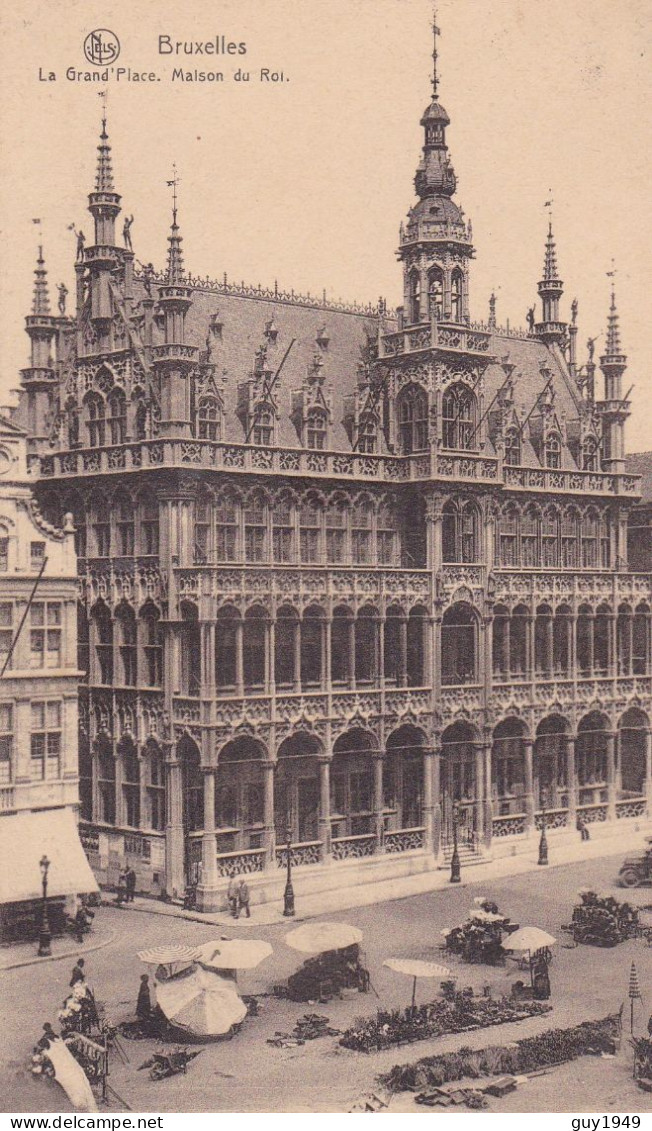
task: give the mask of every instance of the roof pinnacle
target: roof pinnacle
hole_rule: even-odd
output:
[[[549,219],[549,225],[545,251],[543,279],[546,282],[551,281],[555,281],[559,279],[556,257],[556,246],[553,233],[552,224],[552,219]]]
[[[433,16],[432,20],[433,40],[433,51],[432,55],[433,63],[432,92],[433,100],[437,100],[439,81],[437,67],[438,58],[437,43],[437,36],[441,34],[440,29],[437,24],[437,16],[436,3],[433,3]]]
[[[622,351],[620,338],[619,317],[616,306],[615,289],[615,285],[612,277],[611,302],[608,317],[608,324],[605,357],[618,357],[622,355]],[[613,275],[614,271],[609,274]]]
[[[114,187],[110,145],[108,141],[106,109],[106,102],[104,102],[102,116],[102,127],[100,137],[100,143],[98,147],[98,160],[95,187],[95,192],[115,192]]]
[[[183,281],[183,257],[181,247],[182,241],[177,220],[177,186],[179,182],[176,165],[173,165],[173,178],[167,182],[167,186],[173,188],[173,202],[171,232],[169,238],[167,281],[168,285],[180,285]]]
[[[47,279],[47,271],[45,267],[43,255],[43,246],[39,245],[38,252],[37,265],[34,273],[35,275],[32,309],[32,314],[35,315],[47,316],[51,314],[50,308],[49,295]]]

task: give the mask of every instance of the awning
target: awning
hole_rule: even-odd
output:
[[[42,895],[42,881],[39,861],[45,853],[50,863],[48,874],[48,897],[85,893],[97,891],[98,887],[80,842],[75,813],[70,809],[61,808],[38,811],[26,811],[0,817],[0,904],[36,899]]]

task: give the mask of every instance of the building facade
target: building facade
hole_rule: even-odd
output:
[[[77,665],[77,567],[71,516],[59,530],[44,521],[33,498],[33,478],[27,474],[27,434],[8,419],[0,418],[0,848],[3,864],[0,886],[0,936],[4,941],[33,932],[40,912],[41,876],[39,861],[45,853],[50,861],[49,890],[53,923],[56,929],[66,896],[93,891],[96,887],[78,838],[78,684],[80,676]],[[37,335],[49,315],[35,311],[28,321],[28,330]],[[35,307],[42,302],[45,274],[39,261]]]
[[[372,872],[390,874],[435,866],[450,849],[454,816],[470,853],[525,844],[546,815],[549,829],[643,818],[652,804],[650,574],[627,568],[627,523],[640,483],[625,467],[624,430],[630,404],[622,396],[623,355],[613,294],[604,356],[577,359],[578,303],[565,322],[552,224],[545,244],[539,315],[531,308],[526,332],[498,328],[493,297],[487,323],[471,322],[469,284],[473,233],[459,206],[435,75],[415,184],[417,200],[399,234],[405,298],[401,309],[347,307],[285,292],[192,278],[184,269],[175,198],[166,271],[135,266],[128,220],[120,242],[115,230],[121,210],[104,121],[89,209],[95,229],[92,244],[78,236],[76,308],[47,329],[57,363],[44,369],[35,355],[23,376],[19,418],[28,429],[41,506],[51,520],[73,513],[79,559],[79,669],[88,673],[80,691],[80,782],[83,837],[96,874],[110,884],[125,861],[135,867],[141,889],[177,894],[197,879],[200,906],[215,907],[231,873],[250,873],[256,899],[277,891],[288,836],[299,883],[338,885]]]

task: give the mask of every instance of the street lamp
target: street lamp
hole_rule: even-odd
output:
[[[541,810],[541,834],[539,844],[538,861],[538,865],[548,865],[548,848],[546,834],[546,802],[547,798],[545,789],[543,789],[540,796]]]
[[[283,917],[295,917],[295,911],[294,892],[292,884],[292,844],[291,846],[292,834],[289,819],[286,830],[286,838],[287,846],[286,851],[287,873],[286,883],[284,893],[284,904]]]
[[[461,883],[461,872],[458,842],[459,805],[456,801],[453,805],[452,814],[453,823],[452,827],[453,831],[453,850],[451,860],[451,866],[450,883]]]
[[[39,939],[38,956],[51,956],[51,934],[47,908],[47,879],[50,862],[44,853],[39,863],[42,877],[42,912]]]

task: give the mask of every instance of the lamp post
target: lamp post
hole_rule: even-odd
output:
[[[458,838],[459,804],[455,802],[452,809],[453,849],[451,860],[451,866],[450,883],[461,883],[461,873]]]
[[[41,924],[39,938],[38,956],[51,956],[51,934],[47,908],[47,879],[50,862],[44,853],[39,863],[42,877],[42,907]]]
[[[547,796],[544,788],[540,793],[541,813],[541,834],[539,843],[538,864],[543,866],[548,865],[548,848],[546,834],[546,804]]]
[[[286,830],[286,838],[287,846],[286,851],[287,873],[286,883],[284,893],[284,904],[283,917],[295,917],[295,909],[294,892],[292,882],[292,861],[291,857],[292,851],[292,844],[291,846],[292,834],[289,819]]]

